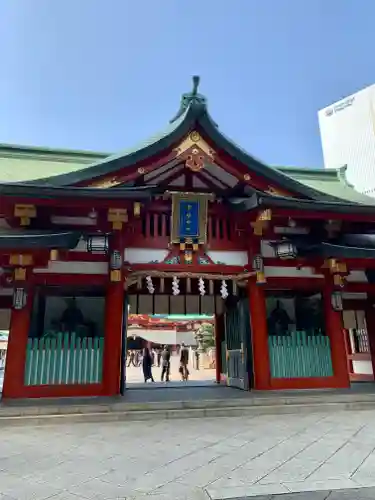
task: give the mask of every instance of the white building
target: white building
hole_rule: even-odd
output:
[[[318,115],[325,168],[337,168],[347,165],[346,175],[348,182],[354,186],[356,190],[369,195],[375,197],[375,84],[364,89],[319,111]]]

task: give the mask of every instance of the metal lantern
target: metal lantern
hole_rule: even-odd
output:
[[[253,259],[253,270],[257,272],[264,272],[264,268],[263,259],[261,255],[255,255]]]
[[[108,252],[108,235],[106,234],[97,234],[93,235],[87,236],[87,251],[90,253],[107,254]]]
[[[111,255],[110,264],[111,271],[112,270],[117,270],[121,269],[122,265],[122,259],[121,252],[117,250],[114,250]]]
[[[288,241],[278,243],[275,247],[275,252],[277,257],[283,260],[289,259],[293,259],[297,257],[297,250],[294,244]]]
[[[14,309],[19,310],[23,309],[25,306],[27,302],[27,293],[25,289],[23,288],[15,288],[13,294],[13,305]]]
[[[343,309],[343,297],[341,292],[336,291],[331,294],[331,301],[332,307],[334,311],[342,311]]]

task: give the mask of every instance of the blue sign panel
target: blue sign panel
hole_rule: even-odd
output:
[[[179,202],[179,236],[181,239],[188,238],[199,238],[199,201],[188,201],[184,200]]]

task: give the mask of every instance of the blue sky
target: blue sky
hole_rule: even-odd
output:
[[[131,146],[162,129],[177,110],[181,93],[190,90],[192,74],[201,75],[200,91],[208,97],[211,114],[224,132],[255,156],[272,165],[321,166],[322,160],[317,117],[317,110],[375,81],[374,47],[375,43],[375,2],[370,0],[43,0],[0,0],[0,142],[113,152]]]

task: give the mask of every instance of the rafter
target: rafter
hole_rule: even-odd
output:
[[[171,172],[177,167],[179,166],[179,164],[178,160],[174,159],[169,165],[169,168],[161,172],[155,171],[154,175],[151,176],[147,178],[148,179],[144,182],[150,183],[154,183],[154,181],[158,179],[161,175],[165,175],[166,173]],[[160,166],[158,170],[162,168],[164,165],[162,166]]]
[[[214,182],[216,182],[220,184],[218,187],[228,188],[232,187],[226,183],[218,178],[214,174],[207,170],[204,170],[200,173],[202,173],[204,177],[206,176],[211,178]]]
[[[220,189],[220,185],[219,187],[218,185],[213,183],[210,179],[207,179],[201,172],[197,172],[196,171],[195,176],[199,179],[208,187],[214,191]],[[225,189],[224,187],[221,189]]]
[[[184,169],[180,169],[180,168],[177,170],[169,176],[162,181],[160,182],[160,186],[167,186],[172,182],[177,179],[181,176],[185,174]]]

